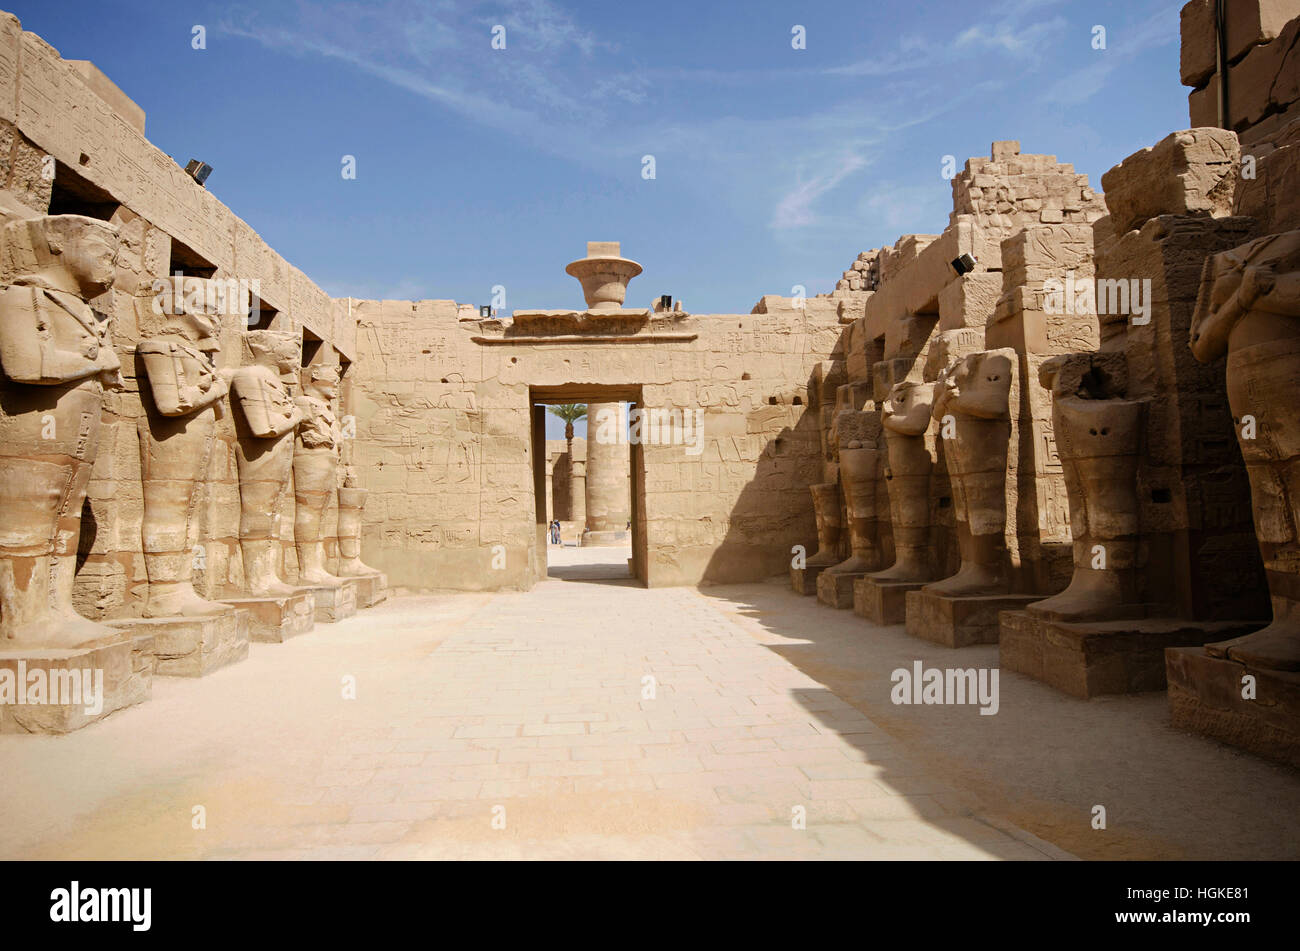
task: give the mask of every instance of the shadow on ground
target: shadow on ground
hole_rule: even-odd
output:
[[[977,705],[894,705],[891,672],[920,660],[925,667],[997,668],[997,645],[951,649],[909,637],[901,626],[879,627],[848,611],[837,611],[794,593],[784,578],[764,583],[705,587],[699,592],[743,625],[760,642],[830,690],[795,691],[797,699],[831,728],[850,716],[832,698],[865,715],[899,745],[896,763],[878,749],[879,733],[842,734],[885,770],[878,779],[907,793],[922,793],[927,780],[958,788],[977,815],[1012,824],[1080,857],[1104,859],[1300,859],[1300,775],[1209,739],[1171,728],[1164,692],[1080,701],[1017,673],[999,672],[999,709],[995,715],[980,715]],[[1105,808],[1106,829],[1093,829],[1096,806]]]

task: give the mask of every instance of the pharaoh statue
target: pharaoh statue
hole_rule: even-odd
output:
[[[850,557],[826,570],[828,574],[861,574],[879,567],[880,555],[877,533],[876,491],[882,467],[882,454],[879,445],[881,427],[878,414],[863,411],[869,387],[869,383],[857,382],[840,386],[837,393],[837,408],[831,435],[832,444],[837,447],[839,471],[843,487],[850,538]]]
[[[931,421],[935,383],[903,381],[892,387],[882,409],[882,421],[888,457],[887,483],[896,561],[889,568],[869,575],[872,580],[886,582],[924,582],[930,580],[930,483],[934,460],[926,441],[926,434]]]
[[[838,384],[845,377],[842,364],[826,360],[816,368],[814,390],[818,398],[818,429],[825,481],[809,486],[812,495],[818,540],[818,551],[806,561],[806,568],[814,569],[813,575],[842,561],[839,552],[842,534],[842,523],[839,480],[838,448],[834,441],[834,422],[838,409]]]
[[[839,487],[838,482],[833,481],[809,486],[813,499],[818,539],[818,551],[807,559],[806,566],[814,568],[828,568],[838,563],[840,559],[838,551],[842,532]]]
[[[109,335],[108,318],[86,302],[110,289],[114,281],[118,245],[116,228],[102,221],[75,215],[55,215],[11,222],[0,229],[0,362],[5,384],[0,394],[0,646],[72,648],[115,632],[79,615],[73,608],[72,594],[83,507],[99,439],[104,386],[121,386],[120,364]]]
[[[332,405],[339,392],[340,369],[337,365],[322,364],[304,371],[307,377],[301,395],[295,400],[302,419],[298,427],[293,456],[293,466],[295,493],[295,543],[297,551],[299,580],[301,584],[338,586],[343,580],[327,571],[321,525],[325,511],[337,488],[341,431]]]
[[[300,340],[295,334],[253,329],[244,338],[253,362],[236,370],[231,381],[232,404],[240,409],[236,415],[238,476],[241,505],[240,538],[246,590],[252,596],[276,596],[292,594],[296,589],[281,579],[280,514],[294,463],[294,431],[303,417],[303,410],[295,404],[292,389],[299,371]]]
[[[155,331],[140,341],[136,349],[141,367],[141,391],[145,412],[138,422],[144,501],[142,529],[143,550],[149,585],[143,616],[149,618],[202,616],[230,611],[229,606],[204,599],[193,589],[192,576],[199,547],[196,495],[201,483],[206,479],[215,436],[218,403],[228,394],[228,383],[217,370],[213,355],[221,349],[216,336],[221,296],[211,280],[177,276],[154,283],[161,291],[150,301]]]
[[[936,383],[932,415],[938,422],[952,489],[961,565],[956,575],[927,585],[923,590],[943,597],[965,597],[1004,594],[1011,588],[1005,534],[1007,513],[1006,494],[1006,471],[1011,428],[1009,404],[1012,367],[1017,354],[1009,348],[970,353],[944,370]]]
[[[338,574],[344,578],[377,575],[381,572],[363,563],[360,556],[362,516],[367,490],[359,486],[355,466],[347,465],[344,469],[342,484],[338,490],[338,533],[339,555]]]
[[[1069,500],[1074,566],[1071,581],[1064,591],[1026,607],[1029,613],[1064,622],[1115,620],[1142,614],[1136,574],[1140,528],[1140,510],[1137,489],[1138,463],[1144,423],[1144,401],[1125,399],[1127,364],[1123,351],[1058,355],[1046,361],[1039,369],[1040,383],[1052,392],[1053,426]]]
[[[1196,359],[1209,363],[1227,354],[1226,379],[1229,402],[1250,482],[1255,526],[1268,578],[1274,620],[1258,632],[1205,646],[1208,653],[1269,669],[1300,671],[1300,452],[1300,421],[1292,401],[1300,390],[1300,230],[1270,235],[1213,256],[1205,264],[1197,307],[1191,327],[1191,348]]]

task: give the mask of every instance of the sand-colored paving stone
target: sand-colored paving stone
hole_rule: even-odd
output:
[[[1069,844],[1074,852],[1104,854],[1108,834],[1131,854],[1181,854],[1219,795],[1295,805],[1298,785],[1282,771],[1204,740],[1161,728],[1137,729],[1138,712],[1159,724],[1155,697],[1087,705],[1006,675],[999,715],[980,718],[975,708],[891,707],[887,699],[889,670],[920,657],[933,666],[954,654],[796,596],[781,584],[647,590],[582,562],[621,560],[620,550],[551,550],[559,575],[527,592],[404,597],[280,645],[255,645],[250,659],[201,680],[159,679],[153,701],[70,736],[0,737],[1,855],[6,858],[422,858],[1045,859],[1070,855],[1019,827],[1009,816]],[[1224,809],[1250,848],[1281,855],[1298,840],[1264,821]],[[1087,792],[1044,780],[1056,767],[1064,784],[1092,774],[1112,806],[1111,833],[1088,830]],[[1194,769],[1224,756],[1240,759],[1236,772],[1209,784],[1172,786],[1151,770]],[[1177,816],[1125,815],[1126,805],[1158,789]],[[1053,765],[1052,739],[1084,743],[1083,758]],[[996,664],[995,648],[960,652],[962,665]],[[1122,724],[1128,735],[1089,742],[1088,730]],[[1014,785],[1018,774],[1032,782],[1014,797],[998,799],[999,783]],[[1254,812],[1286,825],[1300,811],[1289,807]],[[344,699],[344,678],[355,678],[356,699]],[[804,810],[806,828],[792,828],[796,807]],[[206,827],[194,829],[196,806],[202,808]]]

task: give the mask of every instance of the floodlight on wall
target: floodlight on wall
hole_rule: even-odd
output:
[[[659,300],[659,306],[661,311],[672,311],[673,303],[672,295],[660,295]]]
[[[490,305],[480,305],[479,310],[480,318],[488,319],[492,317],[492,309]]]
[[[191,159],[185,167],[185,171],[192,177],[197,184],[203,186],[206,180],[212,171],[211,166],[196,159]]]
[[[967,252],[960,255],[950,263],[952,267],[960,275],[972,272],[976,268],[977,260],[973,255]]]

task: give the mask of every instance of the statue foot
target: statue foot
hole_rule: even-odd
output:
[[[338,587],[343,584],[343,579],[323,570],[314,571],[299,571],[300,584],[308,586],[318,586]]]
[[[1205,645],[1207,652],[1216,657],[1223,657],[1266,669],[1300,671],[1300,626],[1293,619],[1285,622],[1274,622],[1257,632],[1237,638]]]
[[[51,614],[48,618],[19,626],[14,632],[14,637],[6,642],[6,647],[22,649],[27,647],[73,649],[94,641],[122,633],[115,629],[91,620],[71,611],[59,611]]]
[[[1034,615],[1061,622],[1105,621],[1146,616],[1144,605],[1132,603],[1126,596],[1125,574],[1111,570],[1102,570],[1076,565],[1069,584],[1064,590],[1048,598],[1029,604],[1025,610]]]
[[[198,595],[189,584],[179,584],[174,586],[160,585],[163,590],[155,591],[152,585],[143,615],[147,618],[180,617],[197,617],[220,614],[232,610],[228,605],[207,600]]]
[[[902,561],[896,561],[894,565],[881,571],[875,572],[868,575],[873,581],[887,582],[924,583],[927,579],[928,570],[924,566]]]
[[[272,582],[261,583],[250,588],[250,595],[256,597],[287,597],[296,593],[297,589],[293,586],[277,579]]]
[[[840,559],[835,554],[823,554],[820,552],[809,558],[805,563],[806,567],[813,568],[829,568],[839,563]]]
[[[339,566],[337,574],[341,577],[359,577],[380,574],[381,572],[366,565],[358,558],[341,562]]]
[[[857,556],[853,556],[848,559],[826,570],[828,574],[844,574],[865,573],[871,570],[872,565],[870,561],[865,558]]]
[[[958,573],[948,578],[926,585],[923,590],[933,594],[950,597],[968,597],[1003,594],[1007,593],[1007,585],[1000,573],[984,566],[972,565],[963,565]]]

